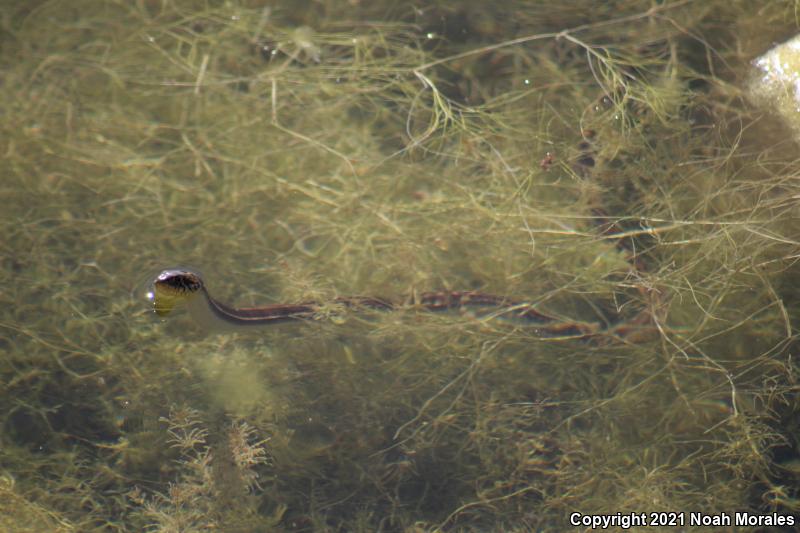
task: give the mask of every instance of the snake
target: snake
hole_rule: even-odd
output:
[[[162,271],[154,280],[150,295],[155,313],[160,316],[168,315],[178,306],[185,305],[194,319],[201,325],[216,329],[235,329],[291,322],[318,321],[330,317],[326,310],[338,307],[342,308],[393,311],[404,309],[418,309],[434,312],[490,309],[492,318],[506,318],[532,326],[538,336],[550,338],[586,338],[598,335],[601,331],[599,324],[565,320],[538,310],[529,302],[478,291],[441,291],[416,294],[402,301],[368,296],[339,296],[325,303],[312,301],[287,304],[273,304],[257,307],[239,308],[223,303],[211,295],[199,273],[187,268],[171,268]]]

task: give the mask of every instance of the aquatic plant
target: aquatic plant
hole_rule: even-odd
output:
[[[797,363],[793,359],[798,311],[797,145],[791,130],[745,95],[751,59],[797,31],[796,2],[695,1],[429,2],[415,6],[355,1],[279,2],[187,0],[48,0],[10,6],[0,14],[2,251],[0,258],[0,524],[8,530],[115,531],[564,531],[571,513],[674,511],[798,513]],[[543,337],[524,324],[410,309],[347,314],[252,334],[209,334],[181,315],[159,321],[141,293],[154,274],[175,264],[199,267],[221,301],[244,307],[272,302],[333,301],[342,295],[374,295],[396,300],[432,291],[477,291],[520,298],[548,315],[579,323],[628,325],[631,333],[593,341]]]

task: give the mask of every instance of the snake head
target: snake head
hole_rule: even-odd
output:
[[[203,289],[203,282],[199,275],[188,270],[180,269],[169,269],[161,272],[154,281],[153,299],[154,310],[160,317],[168,314],[173,310],[175,306],[193,297]]]

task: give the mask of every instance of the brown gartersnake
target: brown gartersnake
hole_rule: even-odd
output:
[[[329,303],[307,302],[292,304],[277,304],[248,308],[236,308],[225,304],[212,297],[199,274],[183,267],[161,271],[153,283],[153,289],[150,295],[156,313],[161,316],[170,313],[176,305],[186,304],[193,317],[202,325],[232,328],[267,325],[288,322],[319,320],[329,315],[321,311],[326,307],[390,311],[404,309],[419,309],[427,311],[463,311],[482,308],[492,310],[492,317],[505,318],[532,326],[538,336],[549,338],[581,338],[594,336],[604,331],[599,324],[563,320],[537,310],[530,303],[496,295],[475,291],[451,291],[427,292],[412,297],[401,303],[382,298],[363,296],[342,296],[332,299]]]

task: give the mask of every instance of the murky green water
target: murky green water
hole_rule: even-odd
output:
[[[747,102],[748,61],[797,31],[794,5],[780,2],[540,2],[383,4],[352,1],[293,3],[89,0],[12,3],[3,10],[0,38],[2,249],[0,268],[0,526],[9,531],[558,531],[571,529],[570,514],[681,513],[691,531],[689,511],[733,515],[738,511],[786,522],[798,509],[795,331],[797,320],[797,143],[779,118]],[[421,292],[477,290],[520,298],[565,321],[620,329],[586,340],[552,338],[524,325],[409,309],[394,313],[349,313],[326,320],[232,334],[207,333],[181,312],[159,321],[144,296],[154,275],[176,264],[200,269],[213,295],[232,305],[329,300],[344,294],[401,299]]]

